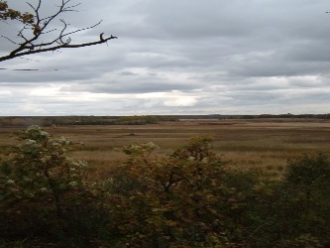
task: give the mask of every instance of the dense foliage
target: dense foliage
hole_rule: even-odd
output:
[[[89,169],[85,163],[71,159],[66,155],[71,143],[63,138],[55,138],[34,125],[20,135],[21,144],[13,148],[11,152],[0,164],[0,247],[81,247],[170,247],[174,248],[195,247],[219,247],[224,248],[247,247],[255,248],[288,247],[327,247],[330,238],[330,160],[325,155],[313,156],[306,156],[290,163],[282,181],[275,181],[258,171],[240,172],[229,168],[230,161],[225,162],[213,152],[211,139],[204,137],[192,139],[190,143],[167,156],[157,154],[157,146],[152,143],[127,146],[123,150],[128,156],[127,161],[104,172],[103,179],[88,179],[84,176]]]
[[[4,1],[0,0],[0,21],[3,20],[16,20],[25,24],[30,24],[31,26],[34,22],[34,16],[30,13],[26,13],[28,12],[23,13],[17,10],[13,9],[9,7],[6,1]]]
[[[64,240],[68,241],[72,238],[80,236],[88,237],[94,234],[91,218],[96,217],[89,214],[91,205],[95,208],[93,194],[85,185],[83,181],[83,176],[87,166],[84,162],[71,160],[65,155],[70,142],[64,138],[53,138],[46,132],[35,126],[32,126],[19,135],[22,142],[19,146],[13,148],[11,152],[5,160],[0,163],[0,231],[2,236],[9,240],[26,239],[33,238],[48,240]]]

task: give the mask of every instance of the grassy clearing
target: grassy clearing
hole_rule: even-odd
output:
[[[281,171],[286,164],[288,159],[293,159],[305,153],[330,153],[330,122],[322,120],[302,120],[298,121],[286,120],[224,120],[208,122],[198,121],[164,122],[159,124],[143,125],[135,125],[81,126],[66,126],[50,127],[46,130],[55,135],[62,135],[77,143],[76,150],[72,152],[73,157],[86,160],[94,167],[104,169],[117,163],[125,158],[123,154],[117,151],[120,147],[134,143],[145,143],[151,141],[158,145],[160,153],[167,154],[184,144],[193,136],[209,136],[213,138],[215,150],[227,160],[230,160],[232,165],[242,169],[257,168],[265,168],[270,171]],[[6,146],[15,142],[14,135],[19,129],[15,128],[1,128],[0,139],[0,147],[3,152]]]
[[[292,161],[287,165],[287,160],[295,158],[303,153],[328,152],[329,129],[324,127],[296,125],[278,128],[274,122],[269,132],[269,122],[262,126],[243,123],[233,125],[229,128],[208,128],[212,124],[188,123],[182,128],[182,123],[166,123],[156,126],[140,126],[125,133],[125,127],[115,129],[111,126],[74,128],[72,133],[68,127],[52,128],[53,137],[39,127],[28,128],[22,133],[20,142],[6,159],[0,162],[1,182],[0,221],[0,247],[36,247],[35,242],[40,247],[212,247],[282,248],[287,247],[327,247],[330,240],[329,196],[330,164],[329,155],[306,156]],[[126,146],[123,154],[118,147],[128,144],[150,141],[162,145],[156,152],[152,153],[158,147],[151,143]],[[207,137],[195,138],[186,143],[187,137],[205,135],[214,136],[214,143]],[[9,138],[14,129],[1,132],[9,143],[14,141]],[[72,156],[89,161],[93,168],[89,168],[85,162],[72,159]],[[62,138],[61,133],[77,142],[73,144]],[[182,146],[169,156],[165,155],[178,146]],[[11,242],[24,240],[22,244]]]

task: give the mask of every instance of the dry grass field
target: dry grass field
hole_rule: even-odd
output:
[[[196,120],[164,121],[157,124],[133,125],[66,125],[50,126],[44,129],[56,137],[64,136],[73,141],[68,155],[62,156],[65,145],[52,138],[37,138],[44,133],[38,128],[32,128],[24,136],[22,149],[15,150],[6,162],[0,162],[0,220],[0,244],[0,248],[19,247],[167,247],[247,247],[251,248],[280,247],[328,247],[330,228],[329,210],[330,206],[330,165],[329,156],[306,157],[291,163],[287,161],[308,154],[322,153],[330,155],[330,120],[314,119],[258,119]],[[158,145],[155,155],[144,154],[127,161],[121,147],[126,145],[152,142]],[[188,143],[191,137],[208,136],[212,138],[215,151],[228,163],[224,167],[214,155],[208,156],[206,146],[208,139],[197,139],[171,159],[165,155]],[[16,143],[15,134],[22,129],[9,126],[0,128],[0,159],[8,150],[9,145]],[[153,146],[136,147],[123,149],[134,154]],[[86,171],[84,164],[70,159],[70,156],[79,160],[86,160],[90,165]]]
[[[244,169],[253,168],[266,168],[269,172],[279,173],[286,165],[287,161],[301,155],[321,152],[330,154],[330,121],[311,119],[298,120],[292,119],[255,119],[253,120],[186,120],[175,122],[163,122],[159,124],[143,125],[75,126],[67,126],[47,127],[47,131],[54,135],[65,136],[77,144],[72,156],[89,162],[93,168],[104,168],[114,165],[125,157],[120,151],[120,147],[130,144],[152,142],[159,146],[159,153],[168,153],[188,142],[190,138],[197,136],[208,136],[213,138],[216,151],[226,160],[231,161],[231,165]],[[15,143],[15,133],[19,128],[0,128],[0,148],[4,148],[10,144]]]

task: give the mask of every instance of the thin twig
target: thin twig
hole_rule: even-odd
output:
[[[104,37],[104,33],[100,34],[98,39],[90,42],[84,42],[71,44],[72,40],[71,36],[80,32],[96,28],[98,26],[102,23],[102,20],[90,26],[77,29],[73,31],[66,32],[69,25],[64,19],[58,19],[59,16],[66,12],[76,11],[76,8],[82,3],[72,3],[72,0],[61,0],[59,6],[57,6],[57,10],[51,15],[46,17],[42,17],[40,12],[42,4],[42,0],[38,0],[36,5],[29,3],[26,4],[31,8],[34,19],[33,23],[26,23],[16,35],[23,41],[20,42],[3,35],[0,36],[15,45],[18,46],[7,55],[0,57],[0,62],[11,59],[27,55],[52,51],[67,48],[78,48],[97,45],[104,43],[108,45],[107,41],[118,38],[112,35],[108,37]],[[49,41],[41,41],[45,34],[53,33],[58,30],[57,36]],[[59,31],[57,28],[49,29],[48,28],[55,20],[59,20],[63,26]]]

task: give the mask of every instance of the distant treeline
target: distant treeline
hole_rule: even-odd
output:
[[[46,126],[59,125],[135,125],[156,124],[162,121],[196,120],[215,120],[238,119],[324,119],[322,120],[330,119],[330,113],[326,114],[304,114],[296,115],[288,113],[289,114],[270,115],[272,114],[250,115],[222,115],[218,114],[210,115],[155,115],[133,116],[29,116],[31,117],[18,116],[0,117],[0,127],[11,126],[20,127],[24,127],[32,125]]]
[[[49,116],[45,117],[41,116],[25,117],[0,117],[0,127],[8,126],[23,127],[34,125],[44,126],[63,125],[136,125],[155,124],[161,121],[173,121],[176,119],[171,117],[159,116],[153,116],[148,116]]]
[[[185,120],[194,119],[210,119],[214,120],[216,119],[220,120],[231,119],[330,119],[330,113],[324,114],[300,114],[296,115],[294,114],[288,113],[286,114],[281,114],[275,115],[271,114],[249,115],[223,115],[219,114],[205,115],[182,115],[162,116],[165,117],[170,117],[178,119],[187,119]]]
[[[231,115],[225,116],[227,115],[220,116],[220,118],[237,119],[235,118],[242,119],[252,119],[269,118],[273,118],[277,119],[284,118],[289,118],[296,119],[294,118],[301,119],[330,119],[330,113],[324,114],[301,114],[297,115],[288,113],[286,114],[282,114],[274,115],[270,114],[252,115]]]

